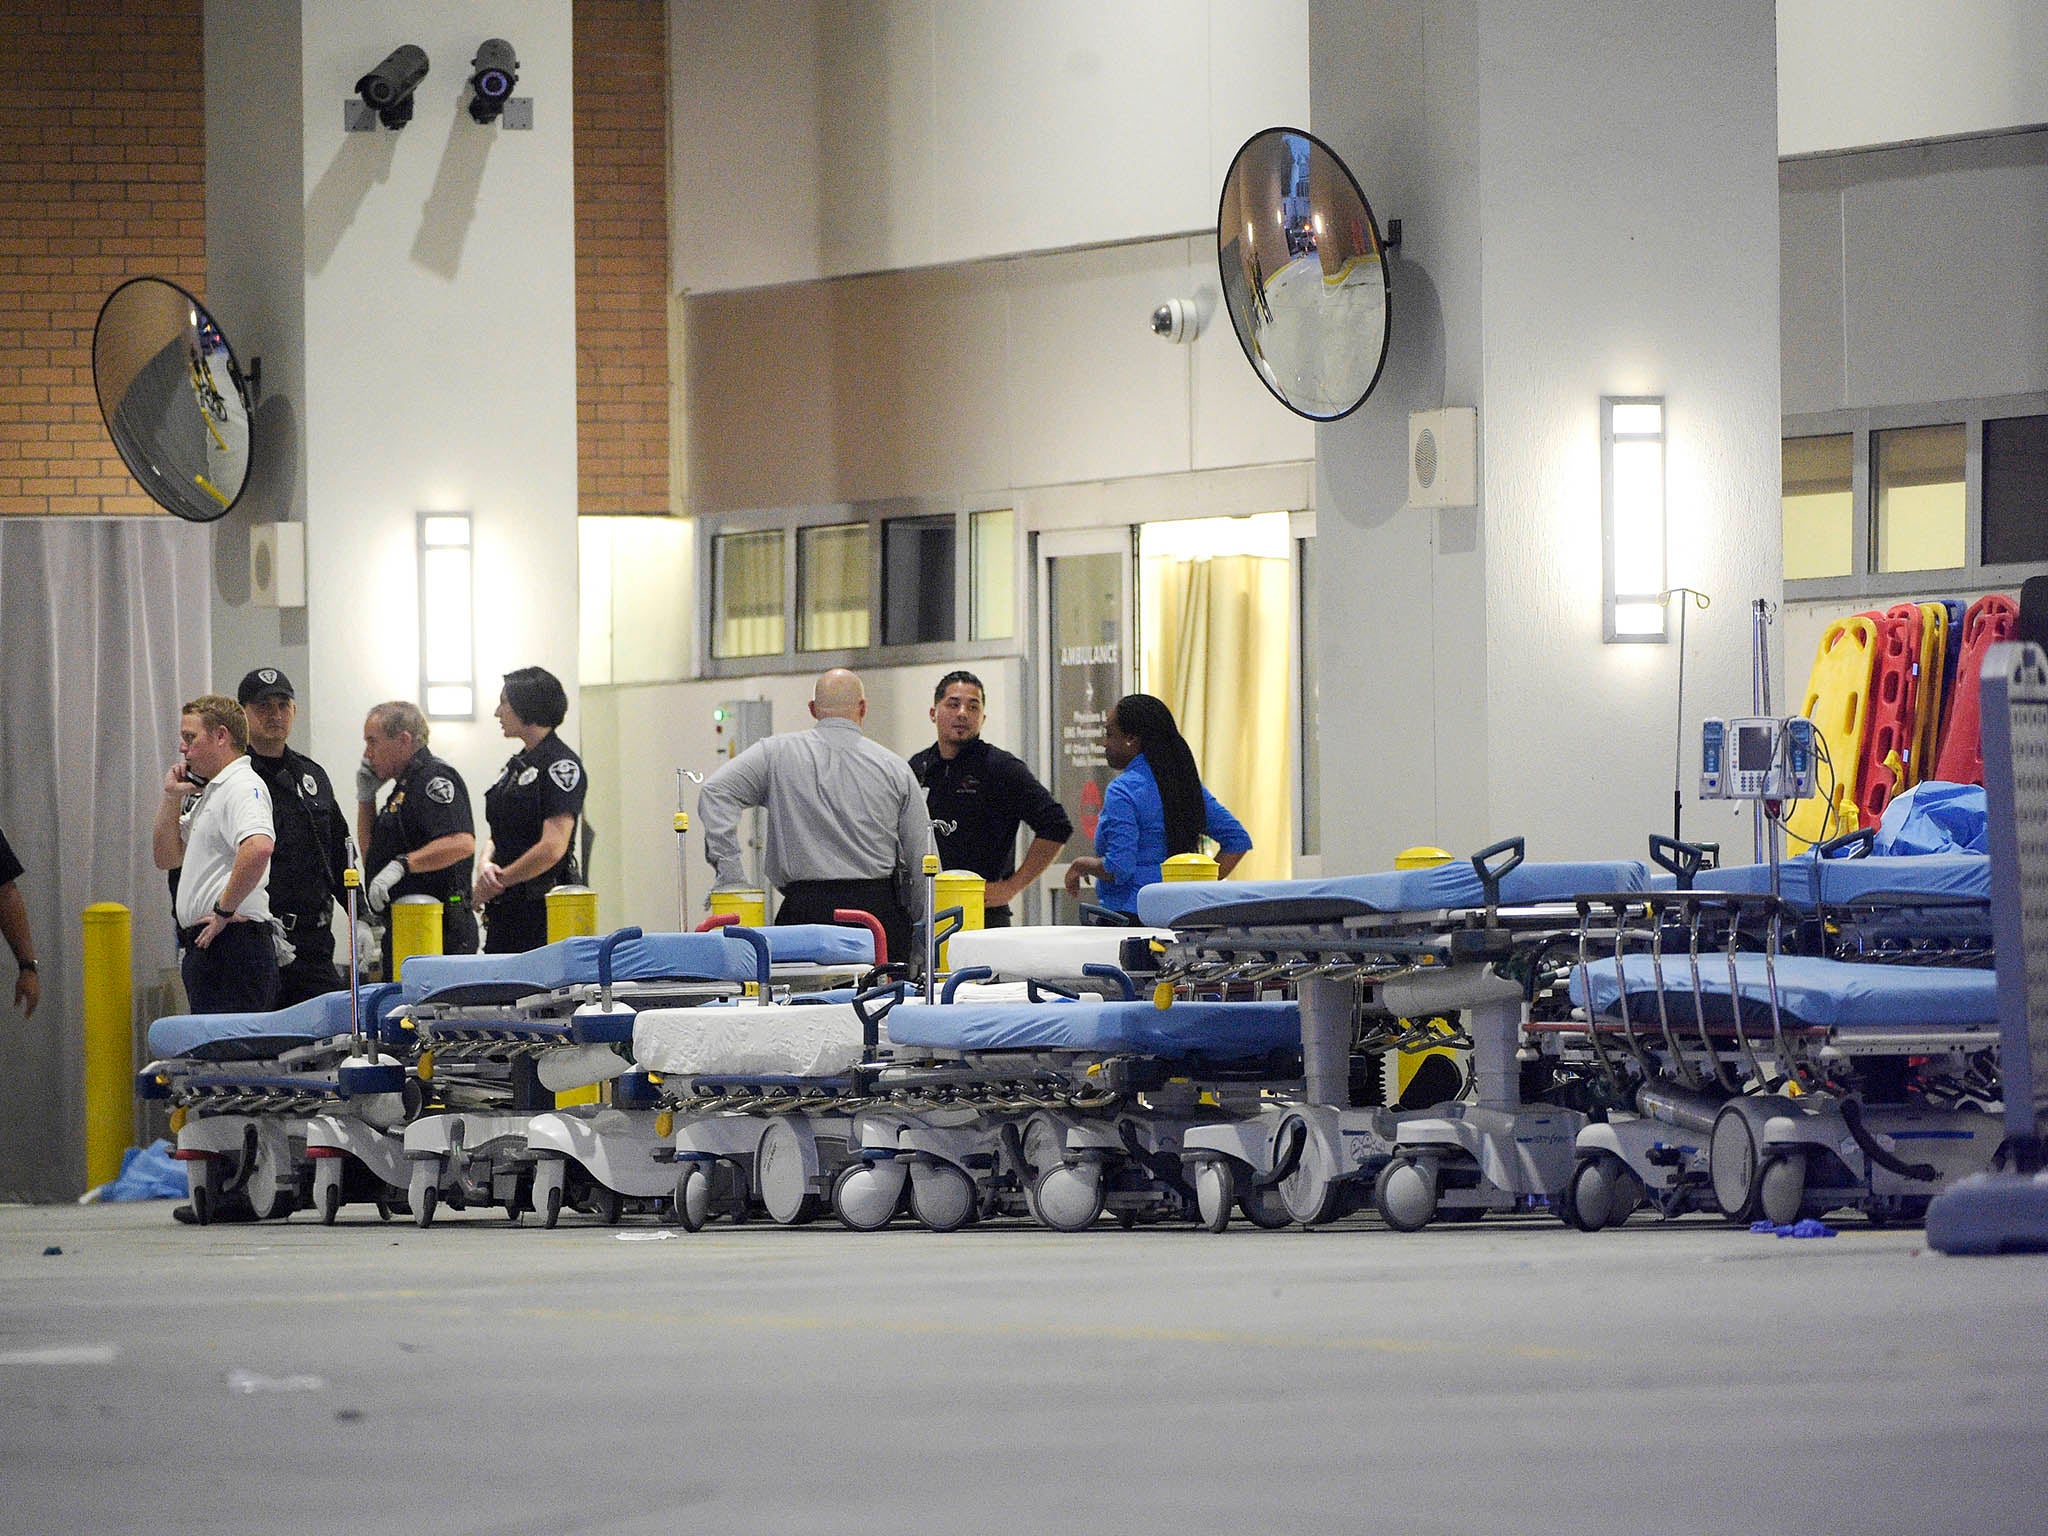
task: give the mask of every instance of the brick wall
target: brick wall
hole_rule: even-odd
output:
[[[0,514],[149,514],[159,510],[134,482],[108,439],[93,392],[91,332],[101,303],[122,280],[141,275],[163,276],[203,296],[205,262],[202,0],[0,0],[0,59],[6,62],[7,91],[0,98]]]
[[[668,513],[670,509],[665,7],[656,0],[574,0],[575,144],[579,511],[583,513]]]

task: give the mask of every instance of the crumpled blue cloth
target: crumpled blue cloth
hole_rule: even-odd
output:
[[[170,1157],[171,1143],[159,1138],[145,1148],[131,1147],[124,1153],[122,1167],[115,1178],[98,1189],[97,1198],[101,1201],[135,1201],[169,1198],[184,1198],[188,1193],[188,1180],[182,1165]]]
[[[1888,802],[1871,846],[1872,855],[1906,855],[1967,852],[1988,853],[1988,813],[1984,787],[1930,779],[1911,788]]]
[[[1765,1220],[1753,1222],[1750,1229],[1753,1234],[1799,1239],[1832,1237],[1838,1235],[1836,1230],[1813,1218],[1806,1218],[1794,1223],[1781,1225]]]

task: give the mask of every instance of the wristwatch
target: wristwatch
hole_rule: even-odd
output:
[[[18,971],[24,973],[39,973],[39,964],[34,958],[25,960],[17,960]]]
[[[217,903],[212,908],[212,914],[224,920],[232,920],[236,913],[231,909],[227,909]]]

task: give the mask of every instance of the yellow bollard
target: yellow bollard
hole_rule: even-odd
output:
[[[572,937],[597,935],[598,903],[597,893],[591,888],[575,885],[558,885],[547,892],[545,899],[547,912],[547,939],[551,944]]]
[[[85,1152],[87,1187],[95,1187],[116,1177],[134,1133],[134,1023],[131,912],[118,902],[92,904],[83,910],[83,1079]]]
[[[766,924],[766,898],[763,890],[734,888],[710,893],[709,910],[712,915],[736,915],[743,926],[759,928]]]
[[[1163,862],[1161,873],[1162,882],[1176,882],[1215,881],[1219,878],[1219,864],[1213,857],[1198,852],[1173,855]]]
[[[962,908],[962,929],[980,930],[986,927],[985,878],[970,870],[950,870],[941,872],[936,878],[935,905],[941,911],[954,906]],[[938,965],[942,972],[950,969],[946,956],[946,944],[939,946]]]
[[[387,941],[386,976],[388,980],[400,980],[403,960],[418,954],[441,955],[444,951],[443,924],[443,902],[424,893],[398,897],[390,906],[390,921]]]

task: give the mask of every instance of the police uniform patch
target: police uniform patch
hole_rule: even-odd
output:
[[[454,796],[454,787],[452,781],[444,776],[436,776],[428,780],[424,788],[425,796],[436,803],[446,805],[452,803]]]
[[[538,776],[539,769],[529,764],[518,776],[515,783],[522,787],[532,784]]]
[[[565,791],[573,790],[580,781],[581,773],[579,762],[569,758],[561,758],[552,763],[548,770],[550,777],[559,788]]]
[[[309,773],[302,775],[300,783],[303,794],[309,799],[318,798],[318,783],[310,773]]]

